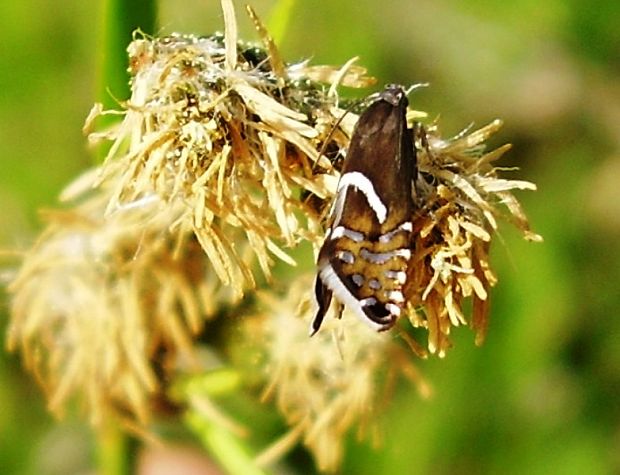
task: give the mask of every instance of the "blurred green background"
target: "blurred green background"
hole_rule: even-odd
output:
[[[341,64],[357,54],[381,84],[429,82],[431,86],[413,93],[413,106],[441,118],[445,135],[454,135],[472,122],[480,126],[499,116],[507,125],[491,143],[513,142],[515,148],[501,161],[503,166],[520,166],[518,177],[538,183],[538,193],[519,193],[536,232],[545,236],[544,244],[527,243],[509,226],[503,226],[494,250],[494,264],[501,280],[493,293],[491,326],[485,346],[476,349],[471,332],[464,328],[454,334],[455,347],[444,360],[421,361],[419,366],[435,388],[434,398],[425,401],[403,383],[380,423],[386,434],[378,449],[351,439],[342,474],[558,473],[563,474],[620,474],[620,245],[620,1],[567,0],[492,2],[482,0],[342,1],[295,2],[280,44],[286,60],[309,58],[316,64]],[[0,76],[0,247],[25,249],[40,230],[36,209],[53,206],[62,187],[93,160],[80,129],[98,93],[99,31],[103,13],[97,2],[65,0],[52,9],[47,1],[36,0],[3,4]],[[0,474],[54,474],[95,473],[92,435],[76,416],[59,423],[47,415],[42,394],[29,376],[23,375],[18,357],[1,353],[0,358]],[[166,0],[159,3],[161,32],[211,33],[224,27],[218,1]],[[243,38],[257,39],[239,3],[237,9]],[[251,3],[267,23],[275,2],[263,0]],[[6,326],[7,297],[2,295],[1,332]],[[310,465],[299,465],[299,473],[312,473]]]

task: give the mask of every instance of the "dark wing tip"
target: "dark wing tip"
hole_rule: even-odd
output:
[[[327,288],[323,283],[319,275],[317,275],[315,282],[315,296],[319,307],[316,315],[311,324],[310,338],[317,333],[321,326],[322,322],[331,302],[332,296],[332,291]]]
[[[364,313],[368,319],[377,324],[381,326],[378,331],[384,331],[390,329],[394,325],[397,320],[398,316],[394,314],[387,309],[385,304],[379,302],[372,305],[368,305],[363,307]]]

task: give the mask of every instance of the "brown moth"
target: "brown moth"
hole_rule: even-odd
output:
[[[408,103],[406,92],[401,86],[389,85],[381,92],[369,98],[372,102],[361,115],[355,128],[343,166],[330,218],[330,225],[318,256],[315,293],[319,308],[311,327],[311,334],[318,332],[333,296],[378,331],[387,330],[395,324],[405,303],[402,290],[407,278],[406,270],[411,254],[410,248],[412,229],[412,181],[416,173],[416,152],[414,147],[412,130],[407,127],[406,114]]]

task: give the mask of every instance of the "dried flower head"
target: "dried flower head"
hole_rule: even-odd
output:
[[[245,319],[246,325],[245,333],[247,338],[252,338],[265,354],[262,371],[268,383],[262,398],[273,400],[292,430],[263,453],[259,460],[266,463],[289,448],[300,439],[314,455],[320,470],[333,471],[337,469],[342,458],[345,435],[355,426],[359,437],[373,433],[373,417],[384,407],[385,395],[396,376],[403,375],[415,383],[422,395],[429,395],[429,388],[411,361],[409,350],[402,347],[390,334],[373,332],[359,322],[347,308],[339,319],[334,308],[323,329],[312,338],[308,340],[308,329],[314,316],[316,306],[309,291],[314,275],[303,275],[298,277],[284,298],[267,292],[260,293],[262,308],[258,314]]]
[[[414,326],[428,328],[428,351],[444,356],[450,345],[449,336],[451,327],[469,323],[476,332],[476,343],[481,344],[487,330],[489,289],[498,281],[491,269],[488,254],[491,238],[497,228],[497,218],[506,215],[523,233],[527,240],[540,241],[542,237],[530,231],[528,221],[511,189],[535,190],[536,186],[530,182],[499,178],[493,163],[510,148],[508,144],[485,154],[484,141],[501,127],[501,122],[497,120],[486,126],[469,134],[465,131],[454,139],[442,140],[437,124],[418,129],[417,142],[419,175],[414,188],[418,207],[412,219],[415,239],[404,293],[409,306],[409,319]],[[472,314],[469,319],[464,314],[463,303],[466,298],[472,298]],[[502,205],[508,210],[507,214],[501,211]]]
[[[214,314],[213,301],[225,302],[226,296],[219,292],[214,277],[206,272],[206,259],[198,244],[188,236],[176,250],[166,231],[178,210],[173,207],[161,208],[161,203],[155,198],[105,217],[103,213],[109,197],[109,190],[102,189],[67,211],[46,212],[48,227],[28,254],[10,289],[14,294],[11,323],[8,332],[9,349],[21,348],[27,366],[36,376],[47,392],[51,411],[60,415],[69,396],[79,392],[92,423],[99,424],[110,411],[132,416],[145,424],[149,417],[149,399],[160,387],[154,362],[159,354],[157,365],[165,366],[173,363],[176,357],[192,357],[192,338],[203,328],[205,316]]]
[[[318,153],[328,138],[330,154],[336,155],[345,147],[353,118],[336,123],[345,112],[339,108],[335,85],[364,86],[374,81],[351,62],[341,68],[313,67],[303,63],[284,66],[269,38],[264,37],[265,48],[238,41],[230,3],[224,0],[226,34],[200,37],[185,34],[153,39],[140,34],[128,47],[132,76],[132,92],[122,111],[105,111],[97,104],[87,119],[86,132],[100,115],[120,115],[123,121],[103,132],[90,133],[91,141],[112,141],[105,163],[75,180],[60,197],[71,204],[69,210],[50,213],[48,226],[37,243],[25,256],[21,271],[9,288],[14,295],[8,348],[21,350],[29,367],[49,394],[51,410],[59,414],[71,395],[81,395],[92,423],[100,423],[110,411],[146,423],[150,417],[149,402],[176,367],[173,356],[181,352],[186,360],[192,355],[194,337],[202,330],[204,321],[225,305],[237,303],[247,290],[257,286],[256,262],[269,282],[274,257],[295,266],[295,262],[283,249],[305,240],[317,245],[321,236],[320,215],[335,187],[338,173],[329,160]],[[333,81],[328,89],[322,81]]]

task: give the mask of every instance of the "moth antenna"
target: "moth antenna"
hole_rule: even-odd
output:
[[[430,83],[426,82],[424,83],[420,83],[414,84],[410,86],[406,89],[405,90],[406,95],[409,96],[414,90],[430,86]]]
[[[325,151],[333,135],[340,124],[347,114],[351,112],[353,108],[363,102],[361,101],[351,104],[337,120],[333,126],[332,126],[319,151],[317,161],[313,164],[312,171],[315,172],[315,167],[319,160],[321,156],[324,156]]]

